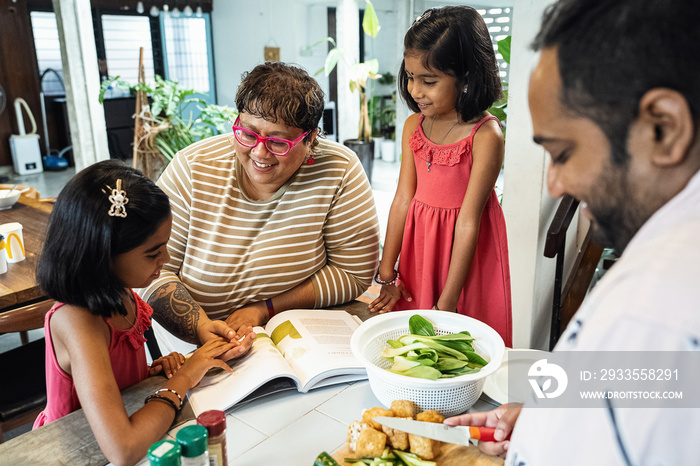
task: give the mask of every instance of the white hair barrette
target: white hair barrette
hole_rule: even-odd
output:
[[[126,192],[121,189],[121,179],[117,179],[116,188],[111,188],[108,184],[107,187],[110,191],[111,189],[111,194],[108,199],[112,204],[108,213],[109,216],[117,217],[126,217],[127,213],[125,207],[129,200],[126,196]]]

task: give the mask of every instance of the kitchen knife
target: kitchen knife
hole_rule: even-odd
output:
[[[453,427],[445,424],[412,420],[390,417],[379,416],[373,418],[373,420],[393,429],[445,442],[467,446],[470,444],[469,439],[471,438],[482,441],[495,441],[493,435],[496,428],[464,426],[457,426]]]

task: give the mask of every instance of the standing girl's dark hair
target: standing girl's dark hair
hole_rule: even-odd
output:
[[[456,78],[457,94],[455,106],[463,121],[467,122],[479,115],[501,97],[501,83],[496,59],[490,34],[482,16],[474,9],[467,6],[452,6],[428,10],[414,22],[407,32],[404,39],[404,53],[419,52],[423,55],[423,66],[427,69],[435,69]],[[419,113],[420,109],[408,91],[408,78],[405,72],[405,59],[401,64],[399,75],[399,87],[402,97],[414,112]]]
[[[51,298],[63,303],[84,307],[94,314],[109,318],[114,312],[127,315],[123,302],[125,286],[113,271],[112,260],[114,256],[127,252],[143,244],[170,215],[170,204],[166,194],[138,170],[128,167],[118,161],[110,160],[96,163],[84,169],[71,179],[58,196],[50,218],[44,247],[37,270],[37,282]],[[117,183],[121,179],[121,187],[128,199],[126,206],[127,217],[109,216],[112,203],[109,198]]]

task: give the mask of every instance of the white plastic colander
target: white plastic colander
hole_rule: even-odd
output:
[[[475,319],[458,314],[443,311],[427,310],[410,310],[387,313],[375,316],[362,323],[352,336],[351,343],[352,352],[366,367],[371,388],[375,396],[388,408],[393,400],[411,400],[422,410],[435,409],[447,417],[463,413],[474,404],[481,395],[484,379],[498,369],[504,356],[505,346],[501,337],[494,329]],[[409,333],[409,318],[417,313],[433,324],[437,335],[455,333],[466,330],[474,337],[473,348],[489,363],[478,372],[446,379],[430,380],[405,376],[388,371],[391,366],[391,362],[381,357],[382,349],[390,339],[396,340],[401,336]]]

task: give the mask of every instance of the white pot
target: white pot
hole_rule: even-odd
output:
[[[386,139],[381,142],[381,157],[383,161],[389,162],[393,162],[396,160],[395,153],[395,141],[390,139]]]
[[[374,143],[375,141],[374,150],[374,158],[377,159],[381,157],[381,145],[385,138],[383,137],[373,137]]]

